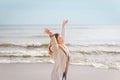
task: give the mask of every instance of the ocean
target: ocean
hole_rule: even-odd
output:
[[[70,64],[77,65],[85,65],[92,66],[97,68],[116,69],[120,70],[120,25],[67,25],[66,28],[66,34],[65,43],[68,48],[70,51],[71,59]],[[59,25],[5,25],[1,25],[0,28],[0,63],[54,63],[53,59],[48,55],[47,47],[49,42],[49,36],[45,34],[44,33],[44,28],[47,28],[51,29],[54,33],[58,32],[61,33],[61,26]]]

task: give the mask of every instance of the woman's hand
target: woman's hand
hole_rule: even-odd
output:
[[[47,28],[45,28],[44,31],[46,34],[51,35],[53,34],[51,30]]]
[[[68,20],[64,20],[62,25],[63,29],[68,22]]]

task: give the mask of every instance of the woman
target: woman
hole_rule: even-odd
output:
[[[50,43],[48,49],[49,47],[49,54],[53,57],[55,64],[54,62],[54,67],[52,71],[51,80],[66,80],[67,79],[67,75],[69,63],[70,60],[69,51],[64,44],[65,40],[65,25],[67,24],[68,20],[64,20],[62,26],[62,36],[58,33],[52,34],[54,33],[50,30],[46,28],[45,31],[45,33],[49,35],[50,37]]]

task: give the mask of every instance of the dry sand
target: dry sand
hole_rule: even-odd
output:
[[[44,64],[32,63],[28,64],[24,63],[25,64],[16,63],[14,64],[0,64],[0,80],[50,80],[51,73],[53,65],[54,64]],[[120,70],[108,69],[97,69],[93,67],[87,66],[82,66],[70,65],[68,75],[68,79],[66,80],[120,80]]]

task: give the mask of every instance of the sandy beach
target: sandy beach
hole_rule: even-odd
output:
[[[53,65],[54,64],[47,64],[43,63],[45,64],[31,63],[22,63],[24,64],[18,63],[13,63],[15,64],[11,63],[13,64],[0,64],[0,80],[50,80],[51,73]],[[70,65],[69,71],[68,74],[68,80],[120,80],[120,70],[108,69],[99,69],[92,67],[88,66],[84,66]]]

